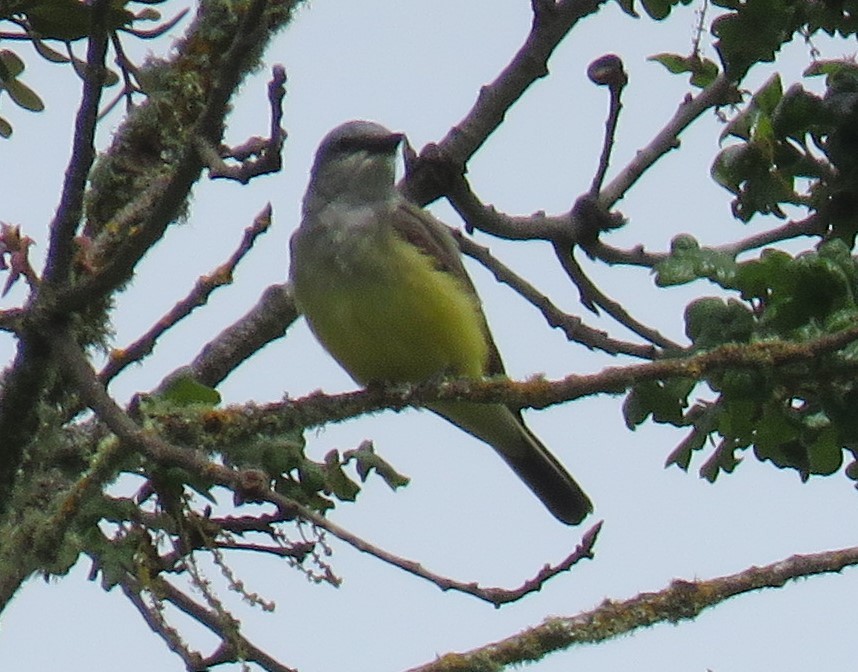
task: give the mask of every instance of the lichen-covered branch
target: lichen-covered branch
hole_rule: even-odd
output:
[[[620,602],[607,600],[594,609],[574,616],[550,618],[539,625],[507,638],[464,653],[449,653],[428,664],[411,669],[407,672],[496,672],[509,666],[538,660],[551,653],[579,645],[606,641],[658,623],[675,623],[696,618],[703,611],[735,596],[767,588],[778,588],[791,581],[816,575],[841,572],[845,568],[858,564],[858,546],[837,550],[805,555],[796,555],[763,567],[752,567],[737,573],[708,580],[676,580],[659,592],[641,594]]]

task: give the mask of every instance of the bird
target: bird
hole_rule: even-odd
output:
[[[301,223],[291,237],[289,279],[296,305],[318,341],[359,385],[417,383],[448,376],[479,378],[504,375],[504,366],[489,329],[477,292],[465,269],[459,248],[448,226],[404,197],[395,186],[396,153],[405,136],[372,121],[354,120],[338,125],[323,138],[317,151],[303,203]],[[525,425],[520,410],[498,403],[447,400],[428,403],[427,408],[492,447],[560,522],[576,526],[593,510],[591,501],[561,463]]]

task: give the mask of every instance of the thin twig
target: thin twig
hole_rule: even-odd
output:
[[[26,316],[26,310],[19,308],[0,310],[0,330],[12,333],[18,333],[22,330],[24,321]]]
[[[790,221],[779,227],[753,235],[733,243],[714,247],[714,249],[736,256],[740,253],[759,248],[786,240],[790,240],[802,236],[823,236],[827,227],[824,217],[818,213],[814,213],[805,219],[797,221]]]
[[[254,645],[239,633],[236,624],[227,625],[223,623],[221,614],[214,610],[208,609],[190,599],[187,595],[165,580],[156,580],[156,589],[162,598],[216,634],[221,638],[221,647],[210,656],[200,661],[200,666],[192,669],[202,672],[216,665],[234,662],[242,660],[256,663],[269,672],[298,672],[280,663],[268,654]]]
[[[736,242],[713,246],[711,249],[735,256],[748,251],[783,241],[790,240],[803,236],[811,237],[824,235],[827,226],[824,218],[817,212],[802,220],[790,221],[778,227],[749,236]],[[646,252],[642,245],[629,250],[624,250],[610,246],[600,240],[587,245],[587,253],[605,263],[645,267],[652,268],[670,255],[662,252]]]
[[[127,449],[131,449],[160,464],[184,468],[193,473],[204,473],[214,484],[226,486],[247,500],[271,502],[282,511],[288,511],[326,531],[355,548],[414,575],[429,581],[445,590],[457,590],[481,597],[469,588],[473,583],[454,581],[423,568],[419,563],[403,558],[370,543],[302,505],[269,489],[256,470],[237,471],[213,462],[203,452],[185,447],[172,445],[138,426],[116,403],[107,393],[81,351],[65,334],[58,334],[51,340],[66,373],[74,384],[85,402],[122,442]],[[78,507],[74,506],[66,515],[71,516]]]
[[[268,96],[271,118],[268,138],[252,138],[239,147],[225,149],[219,155],[204,138],[198,138],[197,147],[209,166],[209,177],[213,179],[222,178],[234,180],[246,185],[254,177],[279,171],[282,166],[282,157],[281,153],[286,134],[281,125],[283,113],[282,104],[285,93],[286,73],[282,65],[275,65],[272,69],[272,78],[268,86]],[[228,165],[222,157],[237,159],[240,163],[236,165]]]
[[[659,351],[651,345],[643,345],[622,341],[609,337],[606,332],[587,326],[580,317],[563,312],[545,295],[523,278],[511,270],[490,253],[488,248],[478,245],[457,231],[453,231],[463,253],[477,260],[491,272],[498,281],[508,285],[541,312],[550,327],[562,329],[568,340],[580,343],[591,349],[597,349],[613,355],[626,354],[645,359],[655,359]]]
[[[575,244],[588,230],[569,212],[559,215],[548,215],[544,212],[540,211],[528,216],[513,216],[499,211],[493,206],[483,204],[473,191],[464,176],[459,175],[446,181],[445,196],[454,209],[462,218],[468,231],[479,230],[505,240],[531,240],[562,241],[569,245]]]
[[[532,2],[533,18],[530,32],[519,50],[495,80],[481,88],[476,101],[463,119],[453,126],[441,141],[426,148],[421,152],[437,153],[454,166],[464,166],[503,121],[508,111],[533,83],[548,74],[548,60],[561,41],[581,19],[596,12],[606,0],[561,0],[556,2]],[[425,205],[443,195],[431,171],[418,170],[407,177],[401,188],[408,198],[421,205]]]
[[[634,157],[629,163],[600,193],[600,204],[609,211],[626,193],[631,186],[654,164],[665,154],[678,147],[678,139],[683,130],[708,109],[724,104],[734,87],[729,78],[722,73],[695,97],[690,97],[683,101],[674,115],[647,146],[637,151]]]
[[[574,565],[584,559],[590,559],[594,558],[592,550],[602,526],[601,521],[585,533],[580,543],[573,552],[562,561],[554,566],[546,565],[533,577],[517,588],[513,589],[490,587],[483,588],[474,583],[464,583],[437,576],[432,580],[443,590],[454,590],[472,595],[497,607],[519,600],[531,593],[540,591],[546,582],[553,577],[563,572],[569,571]]]
[[[628,81],[622,62],[618,56],[610,54],[597,59],[588,67],[588,76],[595,84],[609,87],[609,112],[605,125],[605,130],[602,149],[596,173],[592,181],[589,194],[594,199],[598,198],[609,164],[614,144],[619,117],[622,107],[622,92]]]
[[[271,222],[271,207],[269,203],[255,218],[252,224],[245,228],[241,242],[229,259],[209,274],[200,277],[189,294],[178,303],[142,336],[126,348],[112,351],[108,362],[99,375],[99,379],[105,384],[111,380],[130,364],[139,361],[152,352],[159,337],[190,314],[197,308],[206,304],[211,294],[218,288],[231,283],[235,269],[252,247],[259,236],[267,231]]]
[[[593,311],[596,305],[625,327],[659,347],[668,350],[681,350],[682,346],[667,338],[654,329],[648,327],[631,316],[625,308],[602,292],[588,277],[575,259],[573,252],[561,246],[555,245],[555,251],[557,257],[567,274],[579,289],[582,303]]]
[[[106,13],[110,4],[109,0],[97,0],[91,4],[91,21],[87,52],[86,68],[81,101],[76,117],[71,159],[67,169],[57,213],[50,225],[50,239],[43,279],[47,286],[61,286],[67,281],[74,250],[74,236],[81,218],[86,181],[95,156],[94,140],[102,89],[106,74],[105,63],[108,41],[106,25]]]
[[[668,257],[668,253],[660,252],[647,252],[642,245],[638,245],[630,250],[623,250],[606,244],[600,239],[587,244],[586,254],[613,266],[618,264],[651,268]]]
[[[762,567],[751,567],[740,572],[708,580],[694,581],[676,580],[659,592],[642,594],[621,602],[607,600],[594,609],[571,617],[551,618],[539,625],[499,641],[462,653],[449,653],[430,663],[414,668],[408,672],[448,672],[452,670],[499,670],[506,667],[540,659],[550,653],[578,645],[602,642],[660,623],[672,623],[694,619],[702,612],[735,596],[768,588],[780,588],[788,582],[821,574],[838,573],[847,567],[858,565],[858,546],[839,550],[803,555],[796,555]]]

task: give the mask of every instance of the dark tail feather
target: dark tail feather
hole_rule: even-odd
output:
[[[593,509],[591,501],[571,475],[526,426],[521,426],[527,435],[528,443],[527,449],[520,452],[512,453],[498,451],[506,462],[557,519],[569,525],[578,525]]]
[[[569,525],[578,525],[592,510],[592,503],[574,479],[557,459],[524,424],[520,415],[499,404],[477,404],[469,402],[441,402],[431,405],[432,410],[454,424],[492,446],[496,451],[557,519]]]

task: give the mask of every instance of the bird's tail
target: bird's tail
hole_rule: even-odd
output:
[[[592,503],[574,479],[557,459],[526,426],[520,416],[502,404],[482,404],[470,402],[437,402],[429,408],[462,429],[491,445],[506,462],[558,520],[571,525],[579,524],[592,510]]]

